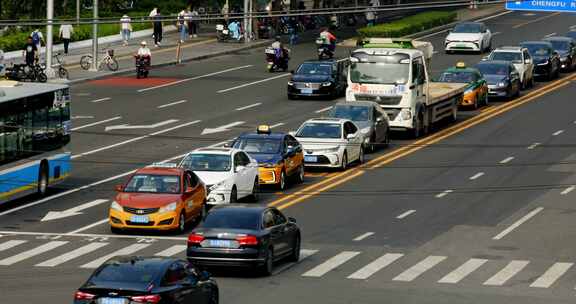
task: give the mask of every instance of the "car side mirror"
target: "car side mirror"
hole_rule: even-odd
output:
[[[292,136],[296,136],[296,131],[292,131],[288,132],[288,134]]]
[[[291,146],[288,146],[286,152],[286,154],[290,156],[291,155],[293,155],[296,151],[295,147]]]
[[[227,142],[222,146],[226,148],[231,148],[233,144],[233,142]]]
[[[297,222],[295,218],[291,217],[288,217],[288,221],[291,223],[296,223]]]
[[[356,133],[351,133],[353,134],[348,134],[347,137],[348,140],[353,139],[355,139],[357,135]]]
[[[532,60],[530,59],[525,59],[524,62],[526,64],[531,64],[532,62]]]
[[[237,173],[242,171],[245,170],[246,167],[244,166],[236,166],[235,171]]]
[[[122,192],[124,190],[124,186],[121,184],[115,186],[115,191],[120,192]]]

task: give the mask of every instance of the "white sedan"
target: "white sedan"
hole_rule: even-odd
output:
[[[305,166],[312,167],[338,167],[343,170],[347,168],[349,164],[355,162],[362,163],[364,159],[363,145],[364,137],[357,126],[351,121],[346,119],[332,118],[320,118],[316,119],[311,119],[303,123],[293,136],[303,145]]]
[[[492,47],[492,33],[482,22],[464,22],[456,25],[446,38],[445,41],[445,52],[450,53],[456,51],[471,51],[480,52],[489,51]]]
[[[259,163],[242,150],[231,148],[201,148],[187,154],[180,163],[180,166],[192,171],[206,184],[207,192],[207,204],[215,205],[222,204],[234,203],[243,198],[251,198],[257,201],[259,189],[258,164]]]

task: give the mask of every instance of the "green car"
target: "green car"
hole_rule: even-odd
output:
[[[466,88],[464,96],[460,106],[465,107],[471,107],[476,110],[481,105],[487,105],[488,101],[488,87],[487,82],[478,69],[467,67],[464,62],[460,62],[454,67],[449,68],[442,73],[439,79],[440,82],[457,83],[467,83],[468,85]]]

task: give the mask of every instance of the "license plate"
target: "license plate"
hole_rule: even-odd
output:
[[[304,159],[305,162],[317,162],[317,156],[305,156]]]
[[[100,298],[98,302],[100,304],[127,304],[127,300],[123,298]]]
[[[136,223],[147,223],[149,222],[149,218],[148,216],[134,215],[135,216],[131,216],[131,222]]]
[[[229,240],[208,240],[208,245],[209,247],[226,248],[231,248],[235,247],[234,244],[234,242]]]
[[[301,89],[301,93],[304,94],[311,94],[313,93],[313,89]]]
[[[465,44],[457,44],[457,48],[458,47],[464,48],[468,46]]]

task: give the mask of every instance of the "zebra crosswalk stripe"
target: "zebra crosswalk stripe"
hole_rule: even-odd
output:
[[[501,270],[493,276],[483,283],[483,285],[492,286],[502,286],[510,279],[525,268],[530,262],[529,261],[515,260],[509,263]]]
[[[103,247],[110,243],[94,242],[96,243],[91,243],[64,254],[43,262],[35,265],[39,267],[53,267],[69,261],[94,251]]]
[[[155,256],[168,257],[170,257],[180,253],[186,250],[188,246],[184,245],[175,245],[155,254]]]
[[[109,259],[116,256],[125,255],[130,255],[151,245],[149,244],[143,244],[137,243],[123,248],[110,254],[104,256],[93,261],[80,266],[82,268],[97,268]]]
[[[414,280],[425,272],[432,268],[443,261],[448,257],[445,256],[429,256],[424,259],[415,265],[393,278],[394,281],[401,281],[408,282]]]
[[[353,258],[361,252],[354,251],[344,251],[334,256],[323,263],[313,268],[302,275],[306,277],[320,277],[324,275],[330,271],[345,263],[349,260]]]
[[[25,243],[28,241],[22,240],[11,240],[0,244],[0,251],[4,251],[12,248]]]
[[[529,287],[545,288],[549,287],[573,266],[573,263],[556,263],[549,268],[546,272],[532,283]]]
[[[0,260],[0,265],[7,266],[20,262],[27,259],[41,254],[59,247],[68,243],[68,241],[52,241],[45,244],[39,246],[30,250],[22,252],[16,255]]]
[[[440,283],[449,283],[454,284],[459,282],[471,273],[475,271],[489,260],[484,259],[480,259],[472,258],[467,261],[456,269],[445,276],[438,281]]]
[[[350,279],[367,279],[375,273],[386,267],[403,256],[403,254],[387,253],[389,254],[385,254],[367,265],[352,274],[347,277]]]

